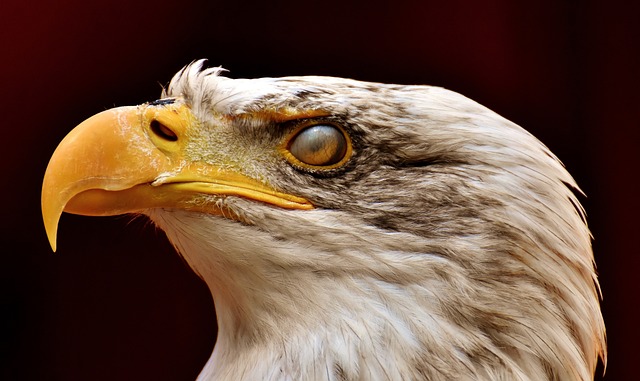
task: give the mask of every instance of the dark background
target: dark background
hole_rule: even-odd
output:
[[[117,2],[76,0],[40,1],[4,0],[0,5],[1,188],[0,327],[0,380],[193,380],[210,354],[215,339],[214,310],[207,290],[174,253],[164,237],[141,218],[133,221],[129,217],[93,218],[64,215],[60,223],[58,253],[50,251],[40,216],[40,184],[49,158],[59,141],[80,121],[107,108],[154,100],[174,73],[192,59],[209,58],[212,65],[223,65],[232,77],[249,77],[316,74],[348,77],[373,81],[444,86],[467,95],[530,130],[561,158],[588,196],[582,200],[587,209],[604,296],[603,307],[609,337],[609,363],[605,380],[633,380],[639,360],[638,228],[639,100],[637,89],[640,64],[637,14],[627,1],[411,1],[377,2],[315,1],[177,1]]]

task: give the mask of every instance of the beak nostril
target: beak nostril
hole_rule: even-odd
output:
[[[169,141],[178,141],[178,136],[168,127],[156,120],[152,120],[150,124],[151,131],[158,136],[163,139]]]

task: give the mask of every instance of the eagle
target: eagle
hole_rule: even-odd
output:
[[[222,67],[209,67],[201,59],[186,66],[174,76],[157,101],[106,110],[82,122],[63,139],[51,158],[43,180],[42,209],[45,228],[54,252],[58,222],[63,212],[92,216],[143,215],[161,229],[195,273],[208,284],[217,312],[217,344],[197,380],[592,380],[599,359],[606,364],[605,330],[599,304],[600,296],[589,231],[576,182],[553,153],[530,133],[485,107],[453,91],[434,86],[385,84],[322,76],[245,79],[227,78]]]

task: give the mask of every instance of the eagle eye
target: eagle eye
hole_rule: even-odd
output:
[[[307,127],[298,132],[290,141],[288,149],[291,154],[302,163],[312,166],[331,166],[337,164],[343,160],[347,154],[348,148],[348,142],[343,131],[335,126],[321,124]]]

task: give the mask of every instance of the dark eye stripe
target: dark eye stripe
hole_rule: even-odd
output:
[[[347,141],[341,130],[335,127],[328,125],[316,125],[304,129],[295,136],[290,144],[289,150],[291,154],[303,163],[315,166],[327,166],[335,164],[339,162],[343,159],[347,151]]]

